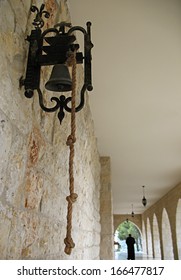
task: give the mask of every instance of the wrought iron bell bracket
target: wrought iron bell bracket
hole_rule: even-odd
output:
[[[84,83],[80,92],[80,101],[75,110],[77,112],[81,110],[85,103],[85,90],[92,91],[91,62],[92,59],[91,52],[93,45],[91,41],[91,23],[87,21],[87,30],[79,26],[71,27],[70,23],[63,22],[56,24],[53,28],[49,28],[42,32],[41,28],[43,27],[44,23],[42,16],[49,17],[49,13],[44,10],[44,3],[39,10],[36,6],[31,6],[31,11],[37,13],[33,23],[35,27],[27,38],[29,45],[29,49],[27,63],[26,75],[25,79],[21,78],[20,81],[20,86],[24,86],[25,90],[25,96],[28,98],[32,98],[34,94],[34,89],[38,92],[40,108],[47,112],[54,112],[59,109],[58,117],[61,123],[65,115],[64,111],[71,112],[69,105],[71,98],[61,94],[60,97],[51,97],[50,101],[57,103],[52,108],[48,108],[44,105],[43,94],[40,88],[41,68],[43,66],[61,64],[65,64],[72,52],[76,52],[76,64],[84,64]],[[84,55],[82,52],[78,52],[79,44],[75,44],[76,38],[74,34],[75,31],[79,31],[83,33],[84,39]]]

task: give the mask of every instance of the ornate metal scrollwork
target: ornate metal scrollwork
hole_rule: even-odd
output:
[[[67,106],[71,101],[71,97],[67,97],[67,98],[63,95],[62,94],[59,98],[57,97],[51,97],[50,101],[53,102],[53,101],[56,102],[55,106],[50,108],[49,108],[44,105],[43,96],[43,95],[40,89],[37,89],[38,94],[39,98],[39,103],[42,110],[46,112],[54,112],[58,110],[59,109],[58,117],[61,125],[63,119],[65,115],[64,110],[65,110],[70,113],[71,113],[71,108]],[[82,88],[81,92],[81,96],[79,105],[75,108],[75,112],[79,112],[83,107],[85,102],[85,97],[84,97],[86,90],[86,86],[85,84]]]
[[[31,8],[31,12],[37,12],[37,14],[32,24],[36,27],[34,28],[42,28],[44,25],[44,20],[42,18],[43,14],[45,18],[49,18],[50,17],[50,13],[46,11],[44,11],[45,5],[46,4],[42,4],[39,10],[35,5],[32,5]]]
[[[30,12],[37,13],[33,22],[35,29],[32,30],[30,36],[26,37],[29,44],[29,49],[27,66],[25,79],[21,78],[20,81],[20,86],[25,86],[25,96],[28,98],[32,98],[34,94],[34,90],[37,90],[39,98],[40,107],[47,112],[54,112],[59,109],[58,117],[61,123],[65,115],[64,111],[71,112],[69,105],[72,97],[65,97],[64,95],[60,95],[60,97],[52,97],[49,99],[57,104],[51,108],[47,108],[44,104],[42,92],[40,88],[41,67],[44,66],[60,64],[66,64],[71,53],[76,52],[76,63],[80,64],[84,63],[84,82],[80,94],[80,101],[75,110],[77,112],[83,108],[85,100],[85,94],[86,90],[90,91],[93,89],[91,79],[91,50],[93,46],[91,39],[90,29],[91,23],[87,22],[87,30],[79,26],[72,27],[71,23],[63,22],[56,24],[53,28],[49,28],[42,32],[41,28],[44,26],[43,16],[49,19],[50,13],[44,10],[45,6],[43,3],[39,9],[33,5]],[[84,54],[78,51],[79,45],[75,42],[76,38],[74,34],[75,31],[79,31],[83,33],[84,39]]]

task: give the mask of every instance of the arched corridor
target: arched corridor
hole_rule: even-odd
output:
[[[136,259],[141,259],[143,258],[142,241],[142,234],[140,229],[136,224],[132,222],[127,220],[121,223],[117,228],[114,235],[115,253],[115,259],[123,259],[121,260],[127,259],[127,252],[126,237],[127,239],[129,232],[135,239],[135,246],[134,244],[135,251],[135,255]]]
[[[137,257],[140,259],[149,259],[168,260],[181,259],[181,197],[181,184],[179,184],[153,206],[148,209],[141,215],[138,214],[133,217],[126,215],[114,215],[114,229],[116,230],[119,224],[129,218],[131,222],[135,224],[140,231],[141,235],[142,249],[142,255]]]

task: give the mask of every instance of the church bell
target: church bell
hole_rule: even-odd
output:
[[[57,64],[53,67],[52,72],[49,81],[45,84],[45,88],[50,91],[60,92],[64,92],[71,91],[72,87],[72,83],[69,71],[67,66],[63,64]]]

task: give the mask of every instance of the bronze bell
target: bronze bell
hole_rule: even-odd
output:
[[[67,66],[63,64],[58,64],[53,67],[51,75],[49,81],[45,84],[45,88],[50,91],[61,92],[71,91],[72,87],[72,83],[69,71]]]

